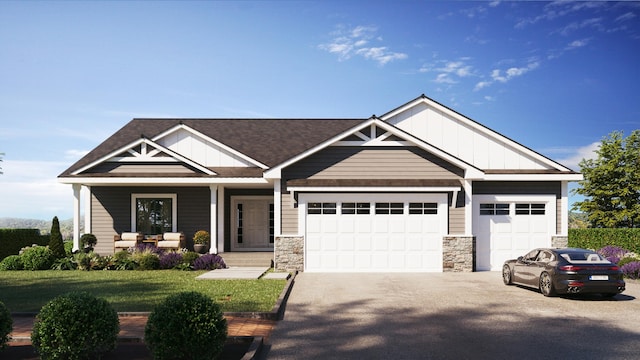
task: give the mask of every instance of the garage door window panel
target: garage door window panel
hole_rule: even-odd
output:
[[[545,204],[527,203],[515,203],[516,210],[515,215],[545,215]]]
[[[480,215],[509,215],[509,203],[480,203]]]
[[[371,207],[370,203],[358,202],[359,203],[351,202],[347,203],[341,203],[341,214],[348,215],[369,215],[371,211],[370,212],[370,207]]]
[[[437,215],[437,210],[438,204],[434,202],[429,202],[431,203],[409,203],[409,214],[412,215]]]
[[[335,214],[337,213],[336,209],[337,207],[336,203],[324,203],[314,202],[308,204],[308,214],[312,215],[325,214]]]
[[[379,215],[391,214],[396,215],[400,215],[404,214],[404,203],[399,202],[381,203],[377,202],[375,206],[376,208],[375,213]]]

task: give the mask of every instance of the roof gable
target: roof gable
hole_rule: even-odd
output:
[[[381,116],[383,120],[437,147],[450,154],[483,170],[553,170],[565,172],[572,172],[568,168],[498,133],[423,95]]]
[[[483,175],[480,170],[465,162],[399,129],[374,117],[367,121],[329,139],[323,143],[304,152],[265,172],[265,178],[279,178],[283,169],[311,155],[316,153],[329,146],[415,146],[424,150],[465,171],[465,178],[479,178]]]
[[[98,165],[105,163],[149,163],[160,164],[158,163],[168,164],[183,163],[207,175],[215,175],[215,172],[161,145],[156,143],[149,139],[141,138],[132,143],[115,150],[96,160],[84,166],[77,169],[70,174],[74,175],[78,175]]]
[[[232,159],[238,161],[233,166],[248,166],[271,167],[287,160],[366,120],[365,119],[194,119],[134,119],[66,170],[60,176],[65,177],[77,174],[79,170],[115,155],[113,149],[122,149],[142,138],[158,141],[158,146],[166,145],[167,150],[177,153],[184,152],[179,148],[191,141],[206,143],[224,152],[225,159],[219,161],[221,167],[227,168]],[[189,152],[193,157],[193,151],[184,150],[185,154]],[[184,139],[193,136],[190,141]],[[196,163],[203,164],[190,158]]]

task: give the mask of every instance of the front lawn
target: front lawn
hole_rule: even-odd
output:
[[[224,312],[254,312],[271,311],[286,283],[285,280],[198,280],[194,278],[207,271],[157,270],[153,271],[68,271],[46,270],[44,271],[0,271],[0,299],[11,312],[38,312],[43,305],[58,295],[73,291],[86,291],[94,295],[105,299],[119,312],[150,311],[169,295],[183,291],[198,291],[209,296],[219,304]]]

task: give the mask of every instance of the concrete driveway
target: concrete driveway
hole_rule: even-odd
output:
[[[301,273],[297,277],[286,307],[284,319],[277,324],[267,344],[266,359],[537,359],[637,359],[640,355],[640,282],[628,281],[627,291],[611,299],[592,296],[580,298],[545,298],[539,292],[520,287],[503,285],[500,272],[479,272],[474,273],[408,274],[335,274]]]

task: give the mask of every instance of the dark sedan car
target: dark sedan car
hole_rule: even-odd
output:
[[[594,251],[576,248],[555,249],[551,248],[539,248],[531,251],[525,255],[512,260],[507,260],[504,264],[502,274],[505,285],[518,284],[538,288],[544,296],[553,296],[557,294],[599,293],[605,296],[613,296],[625,290],[625,284],[622,273],[617,265],[610,262]]]

